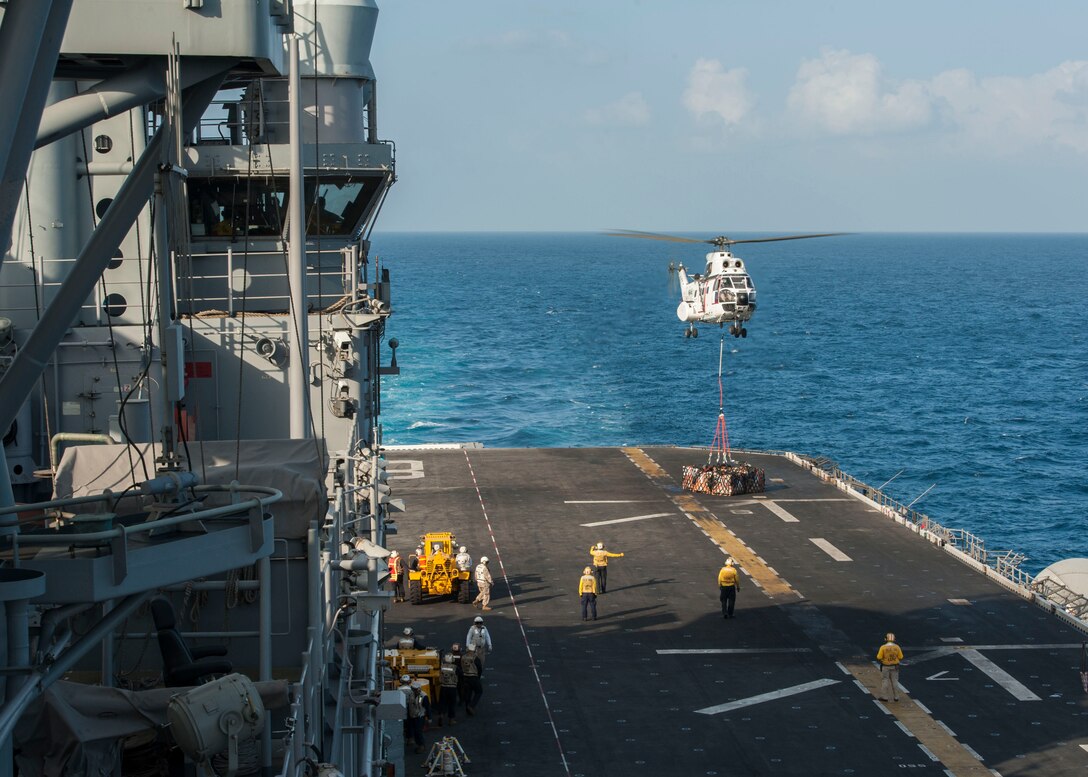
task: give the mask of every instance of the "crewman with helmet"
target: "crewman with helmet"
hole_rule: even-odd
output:
[[[430,706],[428,697],[422,692],[422,684],[419,680],[413,681],[410,675],[402,675],[400,691],[405,695],[407,712],[405,723],[405,740],[412,739],[415,745],[415,753],[424,753],[424,736],[425,720],[430,718]]]
[[[442,658],[440,667],[437,727],[443,726],[445,718],[448,717],[450,725],[456,725],[456,711],[459,693],[459,687],[458,664],[460,656],[460,647],[456,642]]]
[[[474,647],[467,646],[460,658],[459,665],[462,687],[462,694],[468,716],[475,715],[475,709],[483,693],[482,678],[482,667]]]
[[[474,606],[478,606],[483,610],[490,610],[490,593],[493,580],[488,565],[490,559],[486,556],[482,556],[475,570],[475,579],[479,592],[473,603]]]
[[[421,650],[425,649],[425,645],[419,640],[412,627],[406,625],[400,635],[395,635],[385,641],[384,646],[390,648],[395,648],[399,650]]]
[[[894,701],[899,702],[899,687],[898,682],[899,668],[904,656],[902,651],[895,641],[895,634],[890,632],[886,634],[886,642],[878,649],[877,658],[881,665],[881,694],[879,698],[882,701],[888,701],[890,696]]]
[[[487,656],[492,650],[492,641],[488,630],[484,624],[484,619],[480,616],[476,616],[473,623],[469,628],[466,636],[465,643],[466,647],[473,647],[476,651],[476,655],[480,662],[482,668],[485,666]]]
[[[459,571],[470,571],[473,566],[473,561],[472,557],[467,551],[466,546],[460,546],[458,554],[455,557],[455,563]]]
[[[728,557],[718,575],[718,583],[720,590],[720,597],[723,619],[729,619],[733,617],[736,600],[736,595],[739,588],[739,574],[736,568],[734,558]]]
[[[614,558],[623,557],[624,553],[613,553],[606,550],[602,541],[598,543],[590,548],[589,552],[592,557],[592,561],[597,583],[597,594],[602,594],[606,592],[607,588],[607,582],[608,558]]]
[[[389,579],[393,586],[394,602],[405,602],[405,568],[403,559],[397,550],[393,550],[388,560]]]
[[[578,590],[581,601],[582,613],[582,621],[587,621],[589,612],[591,611],[593,620],[597,620],[597,607],[596,603],[597,593],[597,580],[593,573],[592,567],[586,566],[581,577]]]

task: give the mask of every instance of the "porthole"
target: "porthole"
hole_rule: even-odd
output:
[[[127,301],[125,297],[120,294],[113,293],[106,296],[102,303],[102,309],[109,317],[118,317],[124,314],[127,309]]]
[[[111,137],[107,135],[97,135],[94,140],[94,147],[96,152],[102,154],[109,153],[113,147],[113,143]]]
[[[113,258],[109,261],[108,269],[116,269],[121,266],[124,257],[122,252],[119,248],[115,254]]]
[[[106,212],[112,203],[112,198],[104,198],[98,202],[95,208],[96,213],[99,218],[103,218]]]

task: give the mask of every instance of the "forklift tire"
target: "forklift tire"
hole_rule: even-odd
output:
[[[472,593],[470,581],[466,580],[461,580],[456,593],[456,599],[458,603],[469,603],[472,598]]]
[[[422,603],[423,599],[423,595],[421,581],[417,580],[409,580],[408,589],[408,596],[409,602],[413,605],[418,605]]]

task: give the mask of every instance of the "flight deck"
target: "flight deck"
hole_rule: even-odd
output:
[[[697,775],[1081,775],[1088,767],[1088,699],[1081,678],[1084,635],[1076,628],[970,567],[887,515],[873,503],[844,492],[781,455],[747,454],[739,457],[766,470],[766,493],[726,497],[687,494],[679,486],[683,465],[706,463],[706,450],[646,447],[579,449],[406,449],[387,452],[394,493],[407,505],[388,544],[407,556],[425,531],[453,531],[476,560],[487,554],[494,579],[492,611],[482,613],[493,640],[476,715],[426,733],[427,747],[443,735],[455,735],[471,760],[465,774],[558,777]],[[411,624],[426,644],[445,649],[462,640],[478,609],[436,597],[419,605],[397,604],[388,612],[387,632]],[[607,592],[598,597],[598,620],[582,622],[577,586],[591,546],[599,541],[624,557],[610,560]],[[880,702],[875,653],[890,630],[905,652],[901,701]],[[716,575],[729,555],[742,571],[735,618],[722,619]],[[422,757],[407,751],[407,774],[423,774]]]

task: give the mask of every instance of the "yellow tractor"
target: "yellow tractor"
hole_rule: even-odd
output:
[[[455,560],[456,552],[456,539],[450,531],[424,534],[420,539],[421,554],[415,554],[409,558],[408,581],[407,589],[409,602],[414,605],[422,604],[424,596],[436,596],[453,595],[459,603],[466,603],[472,600],[471,582],[472,570],[458,570]]]

